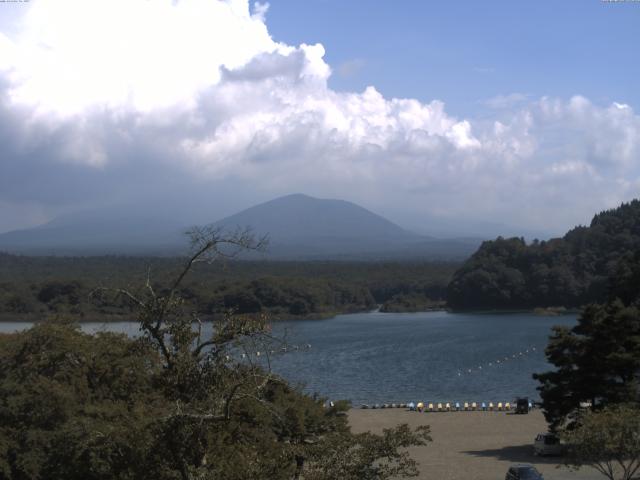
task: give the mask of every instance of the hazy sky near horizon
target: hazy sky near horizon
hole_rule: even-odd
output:
[[[595,212],[640,196],[640,54],[640,2],[585,0],[519,2],[507,1],[443,1],[273,0],[268,4],[234,0],[31,0],[27,2],[0,2],[0,232],[39,224],[58,215],[93,208],[125,209],[134,204],[137,212],[212,221],[258,202],[295,192],[354,201],[406,226],[428,231],[430,218],[503,223],[556,233],[588,220]]]

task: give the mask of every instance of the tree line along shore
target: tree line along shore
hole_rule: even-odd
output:
[[[640,201],[635,200],[595,215],[589,226],[577,226],[561,238],[527,242],[522,238],[500,238],[486,242],[465,262],[437,262],[245,261],[237,260],[215,265],[203,264],[195,266],[191,277],[182,287],[181,295],[188,304],[204,317],[223,314],[231,309],[238,313],[267,313],[273,320],[299,318],[326,318],[337,314],[367,311],[379,307],[382,312],[412,312],[446,308],[457,310],[533,310],[543,313],[562,313],[563,309],[576,310],[590,303],[604,302],[613,288],[624,300],[631,294],[622,290],[629,280],[640,280]],[[100,297],[92,294],[96,289],[127,285],[144,285],[147,277],[159,287],[181,266],[182,258],[109,256],[87,257],[31,257],[0,253],[0,320],[38,320],[51,315],[67,315],[83,321],[121,320],[131,314],[127,305],[101,301]]]
[[[181,288],[181,295],[185,302],[205,319],[233,310],[240,314],[267,313],[272,320],[326,318],[337,314],[368,311],[378,308],[387,312],[420,311],[441,307],[445,304],[446,286],[460,264],[444,262],[282,262],[233,260],[226,263],[198,264]],[[106,301],[96,294],[96,289],[127,286],[143,289],[148,277],[159,290],[184,262],[181,258],[105,256],[97,257],[35,257],[0,254],[0,320],[15,320],[37,321],[49,316],[64,315],[82,321],[117,321],[131,316],[130,306],[125,302]]]

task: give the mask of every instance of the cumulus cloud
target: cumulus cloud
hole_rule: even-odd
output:
[[[331,73],[322,44],[292,46],[273,41],[267,27],[268,6],[240,0],[118,0],[106,3],[83,0],[36,1],[31,1],[19,35],[0,35],[0,138],[4,144],[0,166],[0,231],[12,222],[1,222],[6,205],[44,205],[62,211],[84,205],[98,205],[116,197],[132,202],[171,195],[229,202],[229,184],[237,197],[249,202],[296,191],[350,199],[392,215],[402,213],[417,225],[426,214],[488,218],[560,230],[601,208],[637,195],[640,178],[640,118],[628,104],[597,105],[582,97],[534,99],[518,94],[493,99],[494,114],[488,119],[458,119],[447,113],[444,102],[384,97],[373,85],[360,92],[335,92],[326,85]]]

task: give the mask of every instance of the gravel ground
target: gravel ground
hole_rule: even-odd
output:
[[[531,463],[544,475],[545,480],[588,480],[605,479],[592,468],[584,468],[577,472],[570,471],[562,465],[562,459],[557,457],[537,457],[533,455],[533,441],[536,435],[548,429],[541,411],[534,410],[527,415],[517,415],[501,412],[460,412],[420,413],[397,409],[368,410],[352,409],[349,413],[349,421],[354,432],[371,431],[378,434],[383,429],[407,422],[410,426],[430,425],[433,441],[424,447],[410,448],[411,456],[420,463],[420,479],[443,480],[504,480],[509,465],[517,463]]]

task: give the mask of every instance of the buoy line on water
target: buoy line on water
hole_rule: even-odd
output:
[[[416,402],[402,403],[362,404],[360,409],[388,409],[401,408],[420,413],[459,412],[465,411],[470,412],[474,411],[479,412],[510,412],[516,410],[516,401],[512,402],[496,402],[491,401],[487,402]],[[529,411],[537,407],[536,402],[527,400],[527,406]]]
[[[276,348],[264,348],[260,350],[247,351],[240,353],[229,354],[225,355],[225,359],[228,363],[233,360],[254,358],[265,357],[286,353],[302,351],[310,351],[312,346],[309,342],[303,345],[296,345],[286,344]]]
[[[485,362],[477,366],[470,368],[458,369],[457,374],[458,377],[465,375],[481,372],[494,368],[498,368],[510,362],[524,358],[538,352],[538,347],[532,346],[526,349],[510,355],[506,355],[495,360]]]

